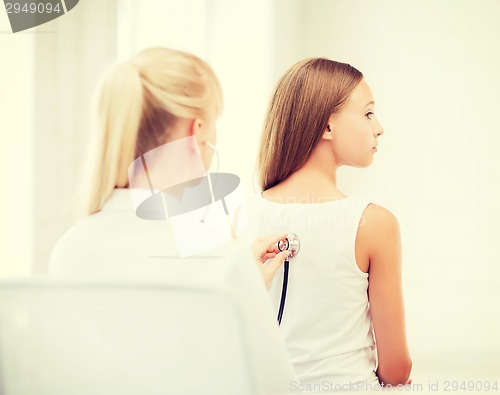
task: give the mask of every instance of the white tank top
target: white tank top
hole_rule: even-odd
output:
[[[294,233],[300,238],[300,252],[290,260],[287,296],[280,329],[300,383],[306,385],[328,385],[364,381],[374,384],[378,380],[375,373],[377,361],[367,290],[368,286],[368,274],[360,270],[355,259],[355,242],[358,226],[362,226],[361,217],[370,200],[352,196],[333,201],[312,204],[302,203],[283,204],[269,201],[259,195],[248,202],[250,238],[273,233]],[[280,269],[275,277],[269,292],[277,315],[280,303],[284,271]]]

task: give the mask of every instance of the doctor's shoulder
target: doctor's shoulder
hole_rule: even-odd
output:
[[[97,252],[101,249],[101,245],[104,241],[102,235],[106,232],[99,223],[99,215],[98,213],[91,216],[81,219],[64,232],[62,236],[57,241],[52,251],[49,263],[49,275],[70,275],[79,272],[82,266],[87,266],[95,260]]]

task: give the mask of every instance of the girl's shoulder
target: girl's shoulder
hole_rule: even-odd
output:
[[[395,215],[390,211],[386,208],[380,205],[370,201],[365,210],[363,214],[363,217],[367,224],[378,227],[389,227],[397,225],[398,221]]]
[[[390,211],[384,207],[375,203],[369,203],[363,212],[358,231],[358,239],[361,243],[366,245],[371,249],[376,249],[381,240],[394,240],[399,239],[399,223],[395,215]]]

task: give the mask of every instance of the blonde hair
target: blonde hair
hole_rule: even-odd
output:
[[[261,188],[264,191],[280,183],[303,165],[319,143],[331,115],[339,111],[363,77],[362,73],[350,65],[322,58],[313,58],[300,61],[287,70],[278,82],[268,107],[261,138],[259,154],[259,172]]]
[[[85,216],[98,212],[116,187],[128,187],[128,167],[139,156],[165,143],[169,132],[178,118],[205,118],[210,111],[220,114],[222,106],[222,95],[218,80],[210,67],[203,60],[189,53],[159,47],[145,49],[137,54],[129,61],[114,66],[103,79],[96,93],[96,114],[93,138],[90,146],[87,173],[85,177],[82,206]]]

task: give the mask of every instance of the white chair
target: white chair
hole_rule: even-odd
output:
[[[0,395],[81,395],[232,394],[266,394],[286,392],[293,377],[290,365],[279,341],[271,348],[267,342],[264,347],[275,365],[271,370],[257,344],[266,337],[266,333],[257,333],[248,320],[256,315],[235,288],[217,284],[194,284],[180,280],[156,282],[151,281],[81,280],[39,278],[0,281]],[[274,328],[268,336],[275,340]],[[270,319],[265,312],[264,321]]]

